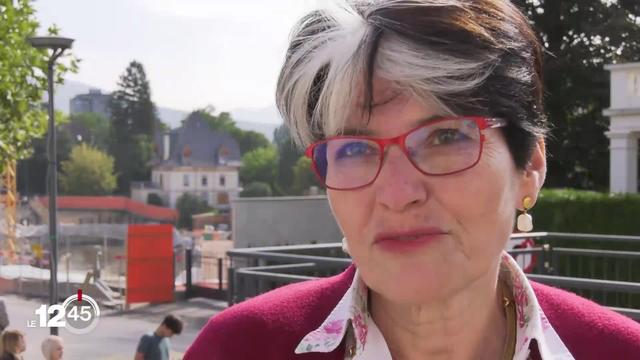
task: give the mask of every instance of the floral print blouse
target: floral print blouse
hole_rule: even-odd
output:
[[[367,310],[368,289],[359,276],[360,272],[356,271],[352,284],[321,326],[307,334],[300,342],[295,350],[296,354],[315,352],[330,352],[337,348],[346,336],[347,348],[355,351],[346,351],[345,359],[361,359],[392,360],[391,355],[385,340]],[[545,316],[525,275],[516,262],[508,253],[503,252],[500,273],[512,292],[516,306],[517,319],[516,334],[516,344],[514,360],[529,360],[529,345],[534,338],[537,342],[538,350],[543,360],[563,360],[574,359]]]

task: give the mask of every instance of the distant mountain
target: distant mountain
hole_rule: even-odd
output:
[[[56,85],[55,90],[54,106],[56,110],[61,111],[67,114],[69,113],[70,105],[70,100],[74,97],[80,94],[84,94],[88,93],[90,89],[98,89],[98,88],[79,82],[69,80],[65,80],[64,85]],[[45,91],[43,101],[48,101],[48,95]]]
[[[273,132],[282,122],[275,106],[263,108],[244,108],[236,109],[231,111],[232,116],[239,128],[245,130],[252,130],[264,134],[271,142],[273,139]],[[64,84],[60,86],[56,86],[55,93],[55,100],[54,104],[56,109],[68,114],[70,106],[69,105],[71,99],[80,94],[86,94],[92,89],[97,89],[105,93],[109,92],[90,85],[75,81],[66,80]],[[158,106],[158,116],[161,120],[172,128],[176,128],[180,126],[182,121],[189,113],[185,111]],[[46,101],[47,97],[46,92],[43,101]]]
[[[181,126],[182,120],[186,118],[189,113],[185,111],[161,107],[157,107],[158,117],[166,124],[171,128],[176,128]]]
[[[255,131],[263,134],[271,141],[273,141],[274,130],[282,124],[282,120],[275,106],[269,106],[271,107],[259,108],[246,108],[236,109],[231,111],[232,118],[236,121],[237,126],[241,129]]]
[[[265,123],[276,124],[281,124],[282,122],[281,116],[274,105],[266,107],[262,108],[243,108],[232,110],[231,113],[233,117],[236,121],[249,122]]]

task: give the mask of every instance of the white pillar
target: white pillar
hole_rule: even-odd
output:
[[[616,193],[638,193],[638,136],[633,133],[610,132],[605,133],[610,139],[610,191]]]

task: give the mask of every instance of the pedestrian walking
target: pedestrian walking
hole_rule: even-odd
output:
[[[136,351],[135,360],[169,360],[171,347],[169,338],[182,332],[183,324],[181,320],[172,314],[166,316],[162,322],[155,331],[143,335],[140,340]]]

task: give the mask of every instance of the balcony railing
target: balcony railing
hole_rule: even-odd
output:
[[[532,239],[536,245],[530,248],[509,250],[514,258],[528,255],[533,263],[527,275],[531,280],[569,290],[609,307],[613,310],[640,321],[640,236],[623,236],[558,233],[531,233],[514,235],[513,239]],[[282,246],[231,250],[227,254],[230,259],[230,266],[228,270],[228,301],[230,305],[244,300],[285,284],[334,275],[341,272],[351,263],[351,259],[342,252],[340,243],[333,244]]]

